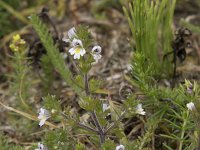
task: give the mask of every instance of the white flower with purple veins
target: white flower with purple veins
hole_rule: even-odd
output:
[[[196,109],[194,103],[192,102],[188,103],[187,102],[186,106],[188,109],[188,110],[192,111]]]
[[[109,104],[103,103],[103,112],[104,112],[110,108],[111,107],[107,105]]]
[[[136,113],[141,115],[145,115],[146,113],[142,107],[142,104],[138,104],[136,107]]]
[[[44,125],[45,121],[51,117],[51,116],[48,110],[41,108],[39,114],[38,119],[40,120],[39,125],[40,127]]]
[[[95,61],[93,64],[99,63],[98,62],[98,60],[101,59],[102,55],[101,54],[101,50],[102,50],[100,46],[95,46],[92,48],[92,52],[91,53]]]
[[[77,35],[76,36],[76,31],[75,27],[72,27],[69,31],[68,29],[68,34],[67,32],[69,39],[72,39],[76,37]]]
[[[71,27],[73,28],[69,29],[67,33],[64,33],[64,37],[61,39],[65,42],[68,43],[72,41],[73,39],[77,37],[76,32],[76,31],[75,27]]]
[[[82,41],[78,39],[73,39],[72,44],[73,47],[69,50],[69,53],[72,55],[74,55],[74,59],[80,59],[80,56],[83,56],[86,52],[84,48],[83,47]]]
[[[49,150],[45,147],[44,146],[44,145],[40,143],[38,143],[38,148],[34,150]]]
[[[122,145],[120,145],[116,147],[116,150],[124,150],[126,148]]]

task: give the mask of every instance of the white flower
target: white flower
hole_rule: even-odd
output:
[[[49,150],[45,147],[44,146],[44,145],[40,143],[38,143],[38,148],[34,150]]]
[[[64,37],[62,39],[63,41],[68,43],[69,42],[73,40],[73,39],[77,37],[76,32],[76,31],[75,27],[71,27],[73,28],[69,29],[67,33],[64,33]]]
[[[74,59],[80,59],[80,56],[83,56],[86,52],[84,48],[83,47],[82,41],[78,39],[73,39],[72,44],[73,47],[69,50],[69,53],[72,55],[74,55]]]
[[[192,102],[188,103],[186,105],[188,109],[188,110],[192,111],[196,109],[194,103]]]
[[[78,39],[74,38],[76,39],[73,39],[72,44],[73,47],[77,47],[78,46],[83,47],[82,41]]]
[[[124,150],[126,148],[122,145],[120,145],[116,147],[116,150]]]
[[[75,27],[73,27],[69,30],[68,31],[68,35],[69,39],[72,39],[76,37],[77,35],[76,36],[76,31]]]
[[[145,115],[146,113],[142,107],[142,104],[138,104],[136,107],[136,113],[141,115]]]
[[[92,52],[91,53],[95,61],[93,64],[96,64],[97,63],[100,58],[101,60],[101,56],[102,57],[100,53],[101,53],[102,48],[99,46],[95,46],[92,48]]]
[[[108,105],[109,104],[103,103],[103,112],[104,112],[110,108]]]
[[[43,124],[44,126],[45,121],[49,118],[51,117],[51,116],[48,110],[41,108],[39,114],[38,119],[40,120],[39,124],[40,128]]]

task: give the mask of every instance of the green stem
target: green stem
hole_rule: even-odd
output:
[[[17,61],[19,69],[18,75],[20,76],[19,90],[18,95],[19,93],[19,99],[20,99],[22,104],[23,104],[26,109],[29,109],[28,103],[27,105],[24,99],[23,92],[23,86],[24,84],[23,83],[25,75],[25,73],[23,67],[23,57],[21,51],[17,51],[19,52],[16,52]]]
[[[179,150],[182,150],[183,145],[183,141],[185,133],[185,128],[187,124],[188,121],[189,111],[185,112],[187,113],[185,119],[184,117],[184,121],[182,127],[181,136],[181,140],[179,146]]]
[[[100,144],[103,145],[101,144],[105,143],[105,133],[101,125],[95,112],[96,111],[92,111],[91,114],[92,120],[93,120],[95,125],[98,130],[98,132],[100,139]],[[90,92],[89,88],[88,77],[87,72],[84,76],[85,91],[86,95],[89,96],[90,96]]]
[[[85,84],[84,82],[85,86],[85,93],[88,97],[90,94],[89,87],[88,78],[87,72],[84,76],[84,80]]]

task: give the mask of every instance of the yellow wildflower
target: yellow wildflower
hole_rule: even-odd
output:
[[[9,46],[11,49],[11,50],[15,51],[15,52],[20,50],[21,49],[25,46],[26,42],[22,39],[21,38],[19,34],[17,34],[13,36],[11,43]]]

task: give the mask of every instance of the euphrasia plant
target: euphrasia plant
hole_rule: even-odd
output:
[[[38,143],[38,149],[64,149],[67,147],[70,149],[76,145],[77,149],[82,149],[85,147],[80,142],[76,142],[74,134],[77,133],[81,133],[87,135],[91,134],[90,141],[105,149],[116,147],[116,149],[124,149],[124,145],[115,145],[113,141],[108,139],[113,133],[119,140],[126,137],[125,136],[122,131],[122,126],[118,123],[125,117],[130,117],[137,114],[143,116],[146,114],[140,102],[134,102],[134,95],[130,96],[123,107],[119,108],[113,104],[112,109],[109,105],[109,101],[101,101],[96,95],[101,87],[101,82],[93,79],[89,79],[88,74],[90,70],[101,58],[101,47],[98,45],[93,45],[87,27],[81,26],[76,29],[73,27],[66,33],[62,39],[62,41],[70,44],[67,54],[77,71],[77,74],[73,75],[61,55],[57,46],[54,42],[45,24],[40,20],[38,16],[34,15],[31,18],[31,22],[47,52],[47,55],[42,58],[44,63],[49,62],[53,65],[55,69],[72,89],[78,94],[80,107],[85,110],[91,119],[81,119],[78,114],[72,114],[70,107],[62,107],[56,97],[49,95],[43,98],[44,104],[40,109],[37,119],[41,128],[45,125],[55,129],[54,131],[49,131],[44,138],[43,142]],[[36,120],[34,116],[31,116],[25,113],[19,113],[30,119]],[[111,121],[107,120],[108,115],[114,116],[116,117],[111,117]],[[60,122],[60,124],[51,123],[49,122]],[[129,144],[126,140],[122,143]]]

